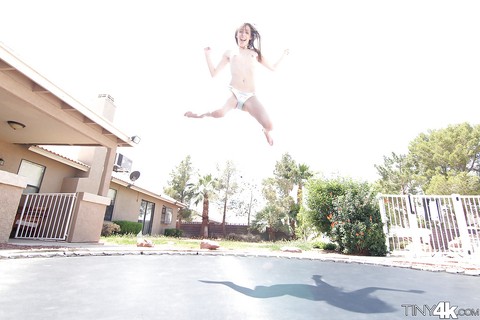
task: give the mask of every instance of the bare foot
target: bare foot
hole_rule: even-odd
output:
[[[187,111],[189,112],[185,112],[184,116],[190,118],[200,118],[209,117],[210,115],[210,113],[209,112],[200,114],[194,113],[191,111]]]
[[[189,111],[185,113],[184,116],[192,118],[203,118],[204,116],[204,114],[200,115],[194,113],[190,111]]]
[[[270,134],[268,130],[267,132],[264,128],[263,131],[266,137],[267,141],[271,147],[272,145],[273,147],[273,139]]]

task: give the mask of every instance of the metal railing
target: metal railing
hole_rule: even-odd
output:
[[[20,213],[16,215],[14,227],[16,227],[15,238],[20,239],[64,240],[67,238],[71,218],[76,198],[76,193],[33,193],[31,194],[26,194],[22,200],[21,209]]]
[[[379,195],[378,199],[386,236],[387,247],[390,252],[401,251],[411,251],[416,253],[433,254],[446,254],[457,253],[461,255],[467,255],[480,252],[480,220],[479,216],[480,202],[480,196],[467,196],[453,195],[449,196],[433,195]]]

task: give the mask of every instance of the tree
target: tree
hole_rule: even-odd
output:
[[[289,153],[283,153],[281,160],[276,162],[275,168],[273,173],[276,180],[277,189],[279,193],[279,197],[285,199],[289,198],[297,181],[298,173],[298,168],[296,163],[293,159]],[[292,235],[295,236],[296,217],[298,213],[299,209],[299,205],[295,206],[288,204],[288,224],[290,226]],[[283,208],[287,209],[287,207]]]
[[[436,130],[430,130],[417,136],[409,145],[409,151],[407,155],[397,155],[393,152],[391,158],[384,157],[384,166],[379,165],[375,166],[381,177],[379,184],[383,193],[416,193],[417,191],[426,193],[437,192],[462,191],[462,194],[479,194],[480,187],[477,182],[480,174],[480,125],[472,126],[467,123],[462,123],[455,125],[451,125],[444,129]],[[464,183],[466,178],[469,183]]]
[[[258,199],[262,196],[261,195],[258,187],[253,181],[244,181],[243,179],[240,185],[240,191],[238,192],[239,198],[236,206],[235,207],[237,211],[237,216],[247,216],[247,223],[250,232],[251,217],[255,208],[259,203]]]
[[[315,227],[311,220],[311,216],[309,213],[308,209],[304,206],[302,206],[297,216],[298,226],[295,230],[295,236],[298,238],[303,239],[303,241],[307,241],[318,236],[318,232]]]
[[[384,156],[384,165],[374,165],[381,178],[378,182],[382,191],[383,192],[389,194],[398,194],[396,193],[405,194],[416,194],[419,185],[415,179],[416,176],[413,171],[414,166],[410,162],[406,155],[398,155],[392,151],[391,157]]]
[[[426,182],[422,186],[424,190],[434,190],[429,186],[433,182],[437,183],[442,180],[447,183],[451,178],[450,187],[454,181],[461,181],[454,178],[459,174],[464,173],[468,175],[477,176],[480,174],[480,124],[473,127],[467,123],[461,123],[463,124],[451,125],[444,129],[436,130],[429,130],[428,133],[422,133],[409,144],[409,156],[417,167],[420,175],[424,177]],[[469,194],[475,193],[478,187],[473,190],[463,190]],[[433,179],[436,176],[442,176],[443,178],[438,177]]]
[[[433,176],[426,191],[427,194],[446,195],[456,194],[467,195],[476,195],[480,194],[480,177],[478,176],[469,174],[465,172],[462,172],[455,175],[450,175],[446,177],[442,175],[437,175]]]
[[[262,185],[262,192],[267,202],[266,206],[258,212],[254,221],[253,222],[253,227],[261,232],[268,232],[269,240],[274,241],[276,240],[275,235],[277,231],[282,231],[289,227],[286,222],[290,208],[293,203],[293,199],[290,197],[279,197],[279,190],[278,181],[273,178],[268,178],[263,180]]]
[[[246,217],[247,219],[248,232],[250,233],[252,225],[251,221],[254,219],[258,211],[256,208],[263,204],[261,188],[256,180],[240,175],[240,179],[238,181],[238,188],[235,194],[232,198],[232,203],[231,207],[237,217]]]
[[[221,195],[221,199],[223,210],[222,227],[223,237],[226,237],[226,227],[225,225],[226,221],[227,209],[229,206],[229,201],[231,196],[235,194],[238,188],[238,185],[236,181],[236,177],[237,171],[235,166],[232,161],[226,161],[224,168],[217,167],[217,169],[220,173],[217,185],[218,191]]]
[[[296,205],[290,207],[288,217],[292,235],[294,238],[296,234],[295,230],[298,223],[297,218],[299,212],[302,206],[303,200],[303,186],[306,181],[314,175],[307,164],[297,164],[293,159],[289,153],[284,153],[280,161],[277,161],[275,166],[274,175],[277,180],[277,183],[280,188],[280,191],[283,197],[288,197],[291,193],[296,185],[297,187],[297,192]]]
[[[302,211],[303,205],[303,189],[304,185],[313,175],[308,165],[304,164],[299,164],[295,171],[294,178],[294,182],[297,187],[297,201],[296,205],[289,215],[291,216],[290,223],[291,230],[295,238],[297,234],[296,229],[297,225],[300,225],[299,213]],[[309,228],[307,226],[303,226],[303,230],[302,234],[303,238],[305,233]],[[301,221],[305,224],[309,223],[307,218],[302,217]]]
[[[182,203],[186,204],[189,207],[180,209],[178,216],[178,221],[177,228],[181,227],[182,220],[189,219],[193,211],[189,208],[191,200],[193,196],[193,192],[192,188],[193,184],[191,180],[194,170],[191,161],[191,156],[187,155],[174,170],[171,171],[170,175],[170,179],[168,182],[168,186],[164,188],[165,194]]]
[[[410,143],[409,150],[411,157],[415,159],[424,175],[430,180],[434,175],[439,174],[447,176],[450,171],[456,173],[463,172],[480,174],[480,125],[473,127],[467,123],[461,123],[463,124],[451,125],[445,129],[435,130],[429,130],[428,134],[422,133]]]
[[[200,236],[206,238],[208,237],[209,209],[209,202],[211,198],[215,196],[215,192],[216,186],[217,181],[213,178],[211,174],[208,174],[200,177],[197,183],[193,188],[193,200],[196,206],[201,202],[203,203],[202,208],[202,223],[201,227]]]
[[[297,203],[301,209],[302,205],[303,207],[303,188],[306,181],[312,177],[313,177],[313,174],[310,169],[308,165],[304,164],[299,164],[296,170],[294,177],[294,181],[297,186]]]
[[[273,174],[277,180],[277,184],[278,184],[280,192],[285,196],[289,195],[293,189],[295,183],[295,179],[297,175],[297,167],[296,163],[288,153],[282,155],[281,160],[276,162],[275,167]]]
[[[285,226],[282,221],[286,216],[279,207],[272,203],[266,205],[263,209],[258,212],[256,217],[254,221],[254,227],[261,232],[267,232],[269,241],[276,241],[276,232],[282,230]]]

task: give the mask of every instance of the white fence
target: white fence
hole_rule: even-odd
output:
[[[16,215],[14,227],[16,228],[15,234],[15,238],[20,239],[32,239],[55,240],[66,240],[76,197],[76,193],[36,193],[34,194],[27,194],[22,200],[20,213]]]
[[[457,253],[463,256],[480,253],[480,196],[469,196],[453,195],[449,196],[429,195],[379,195],[378,199],[387,242],[387,247],[390,252],[409,251],[426,254],[446,254]]]

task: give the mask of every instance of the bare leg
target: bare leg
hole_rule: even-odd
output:
[[[263,128],[263,131],[267,140],[270,145],[273,145],[273,139],[270,134],[270,132],[273,128],[271,120],[266,110],[255,95],[246,101],[244,105],[244,110],[246,111],[258,121]]]
[[[237,99],[233,96],[227,100],[222,108],[216,110],[211,112],[207,112],[202,114],[197,114],[190,111],[186,112],[184,116],[192,118],[202,118],[207,117],[220,118],[225,116],[230,110],[234,109],[237,103]]]

